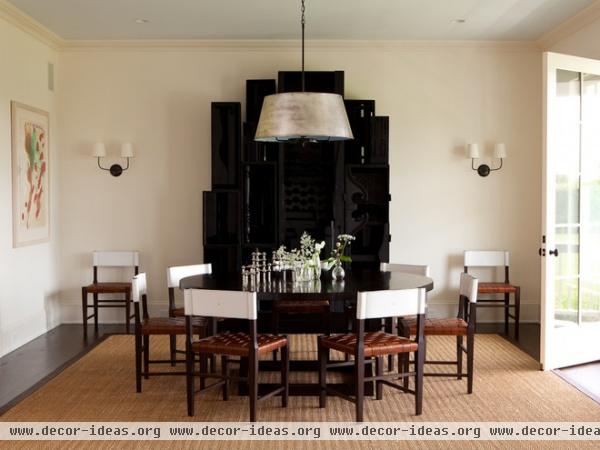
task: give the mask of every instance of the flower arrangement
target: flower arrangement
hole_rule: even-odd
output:
[[[311,281],[319,278],[321,269],[320,260],[320,253],[325,245],[325,241],[317,242],[305,231],[301,236],[300,241],[300,248],[287,251],[285,246],[282,245],[275,253],[276,258],[281,262],[284,269],[293,269],[297,281]]]
[[[353,235],[347,234],[341,234],[337,236],[335,247],[332,249],[330,258],[327,261],[327,270],[332,268],[332,276],[334,280],[344,280],[345,272],[341,264],[345,262],[349,263],[352,262],[351,256],[345,255],[346,247],[350,245],[356,239]]]

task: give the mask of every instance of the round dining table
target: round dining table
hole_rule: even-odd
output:
[[[243,277],[241,273],[217,273],[192,276],[181,279],[180,284],[180,289],[201,289],[257,292],[258,301],[264,300],[291,299],[329,299],[334,301],[339,299],[346,300],[356,298],[358,292],[365,291],[394,290],[404,290],[418,288],[424,288],[428,291],[432,290],[434,285],[433,280],[428,277],[398,272],[384,272],[372,270],[348,270],[344,281],[333,281],[330,272],[323,272],[319,280],[298,282],[294,280],[291,273],[273,272],[255,278]]]
[[[323,272],[319,280],[298,282],[294,280],[291,273],[271,272],[254,278],[243,277],[241,273],[217,273],[192,276],[181,279],[179,289],[200,289],[256,292],[259,312],[270,309],[272,302],[280,300],[329,300],[331,311],[341,312],[355,304],[358,292],[388,290],[403,290],[423,288],[430,292],[434,286],[433,280],[428,277],[398,272],[383,272],[376,270],[347,270],[344,281],[333,281],[330,272]],[[314,384],[290,384],[290,395],[316,395],[318,386]],[[312,371],[317,369],[317,360],[291,360],[289,370]],[[274,361],[263,361],[259,362],[261,370],[278,370],[278,364]],[[245,387],[240,385],[240,393],[245,393]],[[216,324],[213,320],[213,330],[216,331]],[[241,370],[246,370],[243,360]]]

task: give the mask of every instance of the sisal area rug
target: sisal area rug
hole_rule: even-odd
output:
[[[415,417],[413,396],[384,387],[384,398],[380,402],[370,398],[365,401],[365,421],[397,421],[533,421],[600,421],[600,405],[595,402],[552,373],[539,371],[537,362],[501,337],[489,334],[476,335],[474,394],[466,395],[466,380],[460,381],[453,378],[425,378],[423,416]],[[116,335],[110,337],[82,358],[0,417],[1,421],[188,421],[184,377],[155,377],[143,381],[143,393],[135,393],[134,336]],[[309,442],[277,441],[247,442],[224,441],[200,442],[88,442],[66,441],[62,442],[0,442],[0,448],[59,448],[64,449],[87,448],[167,448],[178,449],[197,448],[234,449],[259,448],[263,449],[316,447],[324,449],[385,448],[536,448],[573,448],[568,442],[466,441],[456,443],[435,441],[412,442],[356,441],[339,442],[333,441]],[[327,409],[319,409],[317,397],[290,397],[289,407],[283,410],[277,397],[259,404],[259,421],[304,421],[341,422],[354,420],[354,405],[339,398],[329,397]],[[196,397],[196,421],[248,421],[248,398],[234,395],[226,403],[221,400],[219,390]],[[427,346],[430,359],[450,359],[454,358],[455,340],[450,337],[429,337]],[[316,337],[311,335],[291,336],[292,360],[316,356]],[[152,358],[166,358],[168,351],[168,338],[155,337],[151,339]],[[291,372],[290,382],[317,379],[315,374]],[[598,448],[598,443],[578,442],[578,448]],[[262,377],[277,379],[277,374],[266,373]],[[431,366],[427,371],[444,369]]]

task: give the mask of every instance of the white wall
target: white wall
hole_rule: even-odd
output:
[[[598,45],[600,38],[600,18],[588,24],[571,34],[566,36],[549,46],[548,50],[555,52],[596,59],[600,59],[600,45]]]
[[[541,110],[541,53],[535,48],[509,44],[426,44],[334,43],[308,46],[308,70],[345,70],[347,98],[376,99],[377,114],[390,116],[392,262],[430,263],[436,286],[431,303],[455,305],[463,250],[504,248],[512,251],[513,281],[522,286],[523,315],[526,320],[538,320],[540,273],[537,251],[540,232]],[[202,191],[210,188],[210,101],[243,101],[246,78],[275,78],[278,70],[298,70],[299,58],[297,46],[248,44],[244,45],[143,47],[71,46],[60,55],[62,89],[59,103],[61,145],[60,174],[60,293],[66,321],[80,321],[80,287],[91,280],[90,253],[93,249],[138,249],[141,253],[143,270],[149,274],[150,301],[164,306],[166,299],[165,268],[169,265],[202,261]],[[489,152],[494,141],[506,142],[509,154],[504,168],[485,179],[473,173],[461,147],[468,141],[480,141]],[[104,140],[116,157],[120,140],[132,140],[138,152],[130,170],[117,179],[99,170],[90,155],[94,140]],[[431,310],[445,314],[444,305]]]
[[[0,18],[0,357],[60,323],[58,300],[57,230],[60,202],[56,195],[58,175],[57,165],[59,161],[57,106],[57,93],[47,90],[47,62],[57,63],[57,53],[46,45]],[[50,112],[50,178],[51,226],[52,234],[50,243],[12,249],[11,147],[11,128],[10,101],[15,100]]]

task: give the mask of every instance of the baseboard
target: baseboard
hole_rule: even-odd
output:
[[[1,357],[19,348],[23,345],[50,331],[62,323],[62,310],[60,315],[55,315],[51,318],[43,314],[36,314],[28,317],[22,320],[11,328],[7,328],[0,331],[0,341],[2,345],[0,349],[0,357]]]

